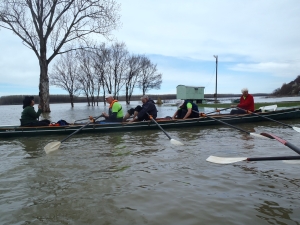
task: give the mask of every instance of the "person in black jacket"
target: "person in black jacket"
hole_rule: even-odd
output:
[[[123,119],[124,122],[126,122],[129,117],[133,115],[133,119],[130,121],[128,122],[141,121],[146,120],[150,120],[148,114],[152,116],[155,119],[157,116],[157,110],[154,101],[147,96],[145,95],[141,97],[143,104],[142,106],[138,105],[137,107],[133,109],[134,108],[129,109]]]
[[[181,119],[194,118],[198,118],[199,116],[199,112],[198,107],[195,103],[191,102],[193,101],[185,100],[179,108],[174,114],[172,118],[173,119]]]

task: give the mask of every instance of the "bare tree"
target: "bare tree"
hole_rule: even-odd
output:
[[[124,77],[125,72],[127,69],[127,62],[128,52],[124,43],[117,43],[113,44],[110,50],[110,54],[109,67],[107,72],[104,78],[104,82],[106,86],[108,92],[118,98],[119,92],[124,85],[125,83]]]
[[[162,74],[158,73],[157,70],[156,65],[152,64],[150,60],[148,58],[144,57],[142,61],[142,67],[141,76],[138,82],[138,86],[141,90],[142,88],[143,95],[151,89],[159,89],[162,82]]]
[[[100,90],[101,86],[103,90],[103,99],[104,105],[106,104],[105,97],[105,92],[106,84],[105,82],[108,77],[106,74],[109,74],[110,53],[110,49],[106,48],[105,43],[102,43],[99,47],[94,49],[94,55],[93,57],[95,72],[96,75],[98,80],[97,92],[97,100],[100,94]],[[111,94],[111,90],[107,90],[110,92]]]
[[[112,30],[117,28],[119,21],[119,16],[117,13],[119,6],[115,0],[25,0],[21,1],[13,0],[0,0],[0,26],[10,30],[20,38],[25,45],[33,51],[38,59],[40,68],[40,81],[39,85],[41,105],[44,112],[50,112],[49,99],[49,87],[48,66],[54,57],[67,51],[64,47],[66,43],[70,43],[76,41],[84,43],[88,37],[98,34],[108,38]]]
[[[75,52],[74,51],[70,51],[63,55],[61,55],[60,60],[57,61],[54,65],[52,71],[52,73],[49,73],[50,83],[52,85],[54,85],[63,89],[67,91],[70,97],[71,108],[72,107],[74,107],[74,95],[76,95],[80,90],[80,84],[79,86],[77,75],[78,65],[76,62]]]
[[[95,105],[95,97],[94,99],[97,81],[97,77],[95,76],[93,64],[92,52],[84,49],[79,49],[77,52],[77,58],[79,65],[78,75],[80,82],[82,86],[82,89],[86,95],[88,102],[89,107],[91,101],[92,106]],[[91,97],[91,100],[88,98]]]
[[[90,81],[89,77],[87,77],[79,71],[78,74],[78,79],[80,83],[80,88],[84,93],[87,99],[88,105],[89,107],[90,105],[89,91],[90,89]]]
[[[142,60],[144,56],[135,55],[131,55],[128,59],[127,64],[128,62],[128,70],[125,81],[125,92],[126,104],[130,104],[130,100],[135,87],[140,77],[142,68]]]

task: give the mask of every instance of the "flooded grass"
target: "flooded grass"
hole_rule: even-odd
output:
[[[263,102],[255,103],[255,108],[258,108],[264,106],[273,105],[277,105],[277,107],[298,107],[300,106],[300,102],[298,101],[294,101],[292,102]],[[220,108],[228,108],[232,106],[230,105],[235,105],[238,103],[209,103],[205,104],[199,104],[197,105],[203,107]]]

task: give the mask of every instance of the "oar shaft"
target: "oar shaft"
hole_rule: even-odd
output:
[[[247,158],[246,161],[268,161],[283,160],[300,160],[300,156],[280,156],[276,157],[257,157]]]
[[[210,116],[207,116],[206,114],[204,115],[210,119],[217,121],[233,128],[239,130],[248,134],[249,134],[251,133],[247,131],[240,128],[227,123],[221,120],[216,119]],[[198,112],[196,111],[192,110],[194,111],[192,112]]]
[[[219,109],[221,110],[216,110],[212,112],[207,113],[205,114],[210,114],[222,111],[227,110],[232,108],[230,106],[229,108]]]
[[[224,124],[236,129],[246,133],[249,134],[251,133],[247,131],[240,128],[227,123],[221,120],[219,120],[209,116],[206,116],[209,118]]]
[[[276,136],[271,134],[266,133],[262,133],[259,135],[267,137],[271,139],[276,139],[276,140],[290,148],[299,154],[300,154],[300,148],[297,147],[291,143]],[[251,135],[251,133],[247,131],[240,128],[234,126],[225,122],[214,118],[209,116],[205,115],[207,117],[214,120],[227,125],[231,127],[239,130],[246,133]],[[195,112],[197,111],[192,110]]]
[[[300,155],[300,148],[297,147],[291,143],[287,141],[285,145],[287,146],[296,152]]]
[[[299,148],[291,143],[283,139],[276,136],[276,135],[265,133],[261,133],[261,135],[262,135],[269,138],[274,139],[275,139],[281,143],[285,145],[293,150],[297,153],[300,154],[300,148]]]
[[[75,120],[74,123],[78,121],[89,120],[91,118],[85,118],[83,119]],[[93,119],[96,119],[94,116]],[[101,115],[101,117],[102,117],[102,116]]]
[[[235,157],[231,158],[229,157],[225,157],[209,156],[206,160],[206,161],[219,164],[227,164],[239,162],[244,161],[266,161],[285,160],[300,160],[300,156],[286,156],[268,157],[253,157],[249,158],[243,157]]]
[[[266,119],[267,120],[268,120],[281,124],[285,126],[287,126],[291,128],[293,128],[293,127],[289,125],[276,120],[270,118],[263,115],[258,114],[253,112],[250,112],[250,113]],[[244,110],[245,112],[249,112],[247,110],[237,107],[236,106],[237,109]]]
[[[88,118],[83,119],[75,120],[74,122],[86,120],[90,119]]]
[[[62,142],[66,141],[68,139],[72,136],[80,131],[90,124],[92,122],[89,122],[83,126],[79,129],[72,133],[68,136],[62,140],[60,141]],[[101,117],[101,115],[97,117],[96,116],[95,121],[99,118]]]
[[[172,139],[164,129],[151,117],[153,116],[150,116],[147,112],[147,114],[153,122],[155,122],[157,126],[161,129],[170,140]]]

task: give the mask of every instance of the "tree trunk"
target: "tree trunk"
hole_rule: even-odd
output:
[[[130,99],[128,95],[129,90],[127,89],[129,89],[127,85],[126,87],[126,104],[129,105],[130,103]]]
[[[90,100],[88,95],[86,95],[88,104],[89,107],[90,105]]]
[[[93,95],[91,97],[92,106],[95,106],[95,99]]]
[[[43,111],[44,112],[52,112],[50,111],[49,98],[49,86],[48,67],[48,63],[46,57],[46,50],[44,54],[41,54],[39,61],[40,69],[40,73],[39,90],[40,104]]]
[[[70,100],[72,109],[74,106],[74,101],[73,94],[70,94]]]

